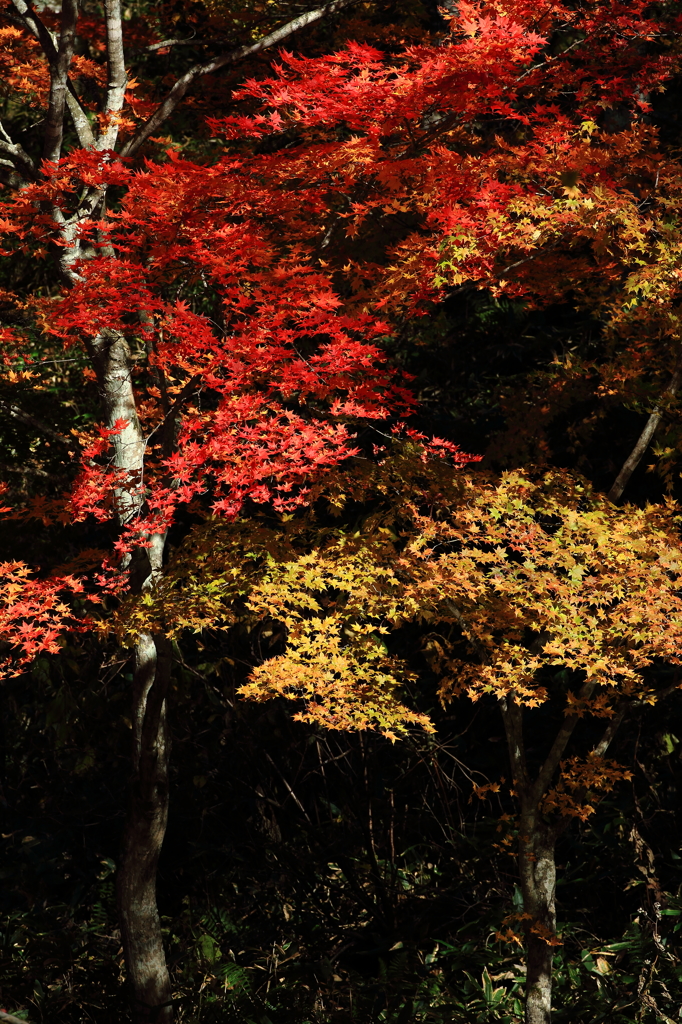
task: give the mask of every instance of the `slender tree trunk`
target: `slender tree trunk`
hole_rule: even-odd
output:
[[[166,964],[156,897],[156,882],[158,861],[167,825],[169,736],[166,711],[166,702],[171,666],[170,642],[165,638],[144,633],[139,639],[135,653],[133,705],[133,775],[127,824],[125,829],[122,856],[117,875],[117,895],[123,948],[135,1024],[164,1024],[173,1020],[170,980]]]
[[[531,778],[528,771],[523,730],[523,709],[510,694],[499,702],[506,733],[514,786],[521,806],[519,829],[518,865],[525,914],[526,952],[526,1024],[551,1024],[551,1008],[553,952],[556,941],[556,910],[555,901],[556,879],[555,848],[558,828],[549,826],[540,816],[540,806],[578,721],[578,715],[567,715],[535,780]],[[595,687],[593,681],[587,681],[580,691],[581,698],[586,699]]]
[[[133,695],[133,764],[129,811],[117,881],[121,932],[136,1023],[172,1021],[171,992],[156,901],[156,871],[167,822],[169,746],[166,705],[171,666],[170,645],[163,636],[146,634],[140,637],[136,647]],[[56,162],[62,153],[65,113],[69,113],[81,148],[98,151],[115,150],[127,83],[121,0],[103,0],[107,38],[107,85],[99,131],[95,133],[68,76],[73,56],[78,0],[63,0],[58,44],[29,0],[13,0],[14,14],[40,44],[50,69],[50,91],[43,151],[45,159]],[[130,352],[124,336],[108,328],[89,341],[88,350],[97,374],[106,425],[126,424],[111,437],[115,467],[124,472],[113,496],[120,526],[129,526],[142,511],[145,443],[138,417],[132,380]],[[360,0],[330,0],[317,10],[305,12],[252,44],[232,50],[192,68],[175,83],[159,107],[123,149],[122,155],[132,155],[172,114],[194,81],[227,65],[277,45],[296,32],[355,5]],[[78,281],[78,264],[87,254],[80,242],[80,227],[98,211],[105,218],[106,187],[87,187],[76,206],[55,204],[50,211],[61,237],[58,258],[61,278],[66,286]],[[131,588],[138,591],[152,588],[161,572],[165,537],[153,537],[148,551],[146,545],[133,553],[123,565],[130,570]],[[13,143],[0,124],[3,154],[9,157],[10,179],[18,184],[40,178],[43,173],[21,146]],[[166,425],[167,437],[172,439],[181,403],[178,399]],[[105,246],[98,251],[113,258],[114,252]]]
[[[171,642],[161,634],[141,633],[135,648],[132,711],[132,773],[129,808],[117,878],[117,900],[129,991],[135,1024],[169,1024],[174,1018],[170,980],[166,962],[156,895],[157,868],[167,825],[169,798],[168,771],[170,749],[170,737],[167,718],[167,699],[172,663]],[[131,584],[138,592],[151,589],[162,570],[165,535],[155,535],[149,539],[150,547],[136,551],[131,562]]]
[[[499,702],[506,733],[514,786],[521,806],[519,829],[518,864],[525,915],[526,949],[526,1024],[551,1024],[552,977],[554,948],[557,944],[555,895],[556,889],[555,847],[558,837],[570,825],[570,816],[558,817],[551,825],[542,818],[540,808],[579,720],[577,713],[566,716],[535,779],[528,772],[523,731],[522,708],[510,694]],[[629,706],[625,701],[609,722],[601,739],[592,750],[593,754],[604,757]],[[595,680],[586,680],[578,694],[583,701],[589,699],[595,688]]]
[[[117,900],[128,983],[135,1024],[165,1024],[173,1020],[170,980],[166,964],[156,897],[157,867],[167,825],[169,739],[166,705],[172,662],[170,642],[161,634],[142,633],[135,647],[132,710],[132,772],[128,816],[124,834],[122,854],[117,874]],[[103,332],[90,343],[90,353],[95,367],[108,426],[120,425],[112,439],[116,467],[126,473],[115,493],[116,510],[121,527],[130,526],[145,507],[141,486],[146,446],[138,418],[132,380],[130,354],[125,337],[111,330]],[[131,589],[138,593],[153,589],[163,570],[165,535],[146,536],[145,543],[128,556],[124,566],[129,569]]]
[[[538,826],[534,815],[522,815],[519,845],[519,869],[525,912],[531,916],[526,923],[526,1001],[525,1018],[526,1024],[551,1024],[552,973],[554,944],[556,938],[556,922],[555,893],[556,885],[555,840],[543,826]]]

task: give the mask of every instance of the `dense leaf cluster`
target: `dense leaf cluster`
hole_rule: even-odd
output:
[[[679,1019],[682,984],[679,794],[682,781],[679,665],[682,628],[679,400],[681,361],[680,11],[674,2],[394,2],[346,0],[294,10],[281,0],[32,5],[0,2],[0,238],[0,413],[3,536],[0,542],[1,1007],[35,1023],[135,1020],[277,1024],[460,1022],[619,1024]]]

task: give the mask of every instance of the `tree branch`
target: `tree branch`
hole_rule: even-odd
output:
[[[511,694],[499,700],[508,746],[512,772],[514,777],[513,781],[521,788],[520,798],[523,804],[529,788],[529,781],[526,762],[521,709]]]
[[[593,749],[592,753],[600,757],[604,756],[614,738],[617,731],[621,724],[630,705],[630,701],[625,701],[619,711],[610,720],[600,740]]]
[[[50,65],[53,66],[57,60],[57,50],[52,35],[33,9],[23,0],[12,0],[14,6],[26,28],[37,38]]]
[[[95,138],[87,115],[81,105],[70,80],[67,82],[68,90],[66,97],[66,102],[81,148],[91,148],[95,142]]]
[[[623,702],[619,710],[610,720],[599,742],[593,747],[592,753],[601,758],[606,753],[632,702],[628,700]],[[571,815],[564,815],[557,820],[550,830],[550,834],[555,841],[570,825],[573,819]],[[573,798],[577,802],[584,800],[587,793],[587,786],[573,793]]]
[[[0,121],[0,152],[6,154],[11,157],[12,165],[16,170],[18,164],[33,180],[37,176],[34,162],[28,153],[18,144],[14,143]]]
[[[210,38],[170,39],[165,40],[139,48],[135,47],[131,48],[129,52],[143,52],[147,53],[175,46],[201,46],[224,43],[225,40],[214,37]]]
[[[315,10],[303,14],[265,36],[253,44],[243,46],[223,54],[207,62],[195,65],[176,82],[166,97],[149,119],[123,148],[121,152],[121,156],[131,156],[171,115],[177,107],[194,81],[225,66],[269,48],[286,39],[297,31],[308,26],[321,19],[356,4],[360,0],[330,0],[332,1]]]
[[[538,804],[548,787],[565,751],[567,745],[580,718],[579,714],[571,714],[566,717],[543,764],[533,785],[532,794],[534,802]],[[579,698],[582,702],[591,696],[596,684],[592,679],[585,682],[579,693]]]
[[[23,0],[12,0],[13,6],[18,13],[22,24],[29,31],[38,39],[51,68],[57,65],[58,57],[58,52],[51,34],[32,8]],[[82,107],[71,82],[67,77],[66,86],[68,90],[66,97],[66,104],[69,110],[80,144],[84,148],[90,148],[95,141],[89,121]]]
[[[113,149],[118,136],[118,125],[116,116],[123,107],[127,80],[127,75],[125,67],[123,37],[121,19],[121,7],[120,0],[105,0],[107,41],[108,73],[108,84],[104,112],[108,117],[108,123],[96,143],[96,148],[100,150]]]
[[[615,503],[619,500],[625,488],[647,449],[659,424],[662,414],[661,407],[659,402],[651,413],[641,434],[632,451],[623,465],[607,496],[609,500]],[[679,387],[682,376],[680,369],[676,369],[671,380],[662,397],[675,395]]]
[[[27,413],[18,406],[0,397],[0,408],[4,410],[10,417],[18,420],[32,427],[40,433],[62,444],[71,445],[73,440],[58,432],[52,427],[39,418]]]
[[[61,154],[64,123],[64,114],[68,85],[68,74],[74,50],[75,40],[75,29],[78,13],[77,0],[63,0],[62,5],[59,45],[55,60],[51,65],[51,78],[49,100],[44,139],[43,158],[50,161],[57,161]]]

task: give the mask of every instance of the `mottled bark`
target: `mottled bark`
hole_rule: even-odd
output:
[[[140,636],[134,652],[134,676],[132,717],[133,751],[129,810],[117,880],[118,907],[135,1024],[166,1024],[173,1019],[170,985],[156,900],[156,874],[168,816],[168,767],[169,745],[166,704],[171,668],[171,647],[164,635],[146,633]],[[50,70],[50,93],[44,132],[43,156],[54,162],[62,154],[65,118],[69,113],[81,147],[102,152],[116,149],[127,82],[121,0],[103,0],[107,42],[107,87],[98,130],[94,132],[68,74],[76,42],[77,0],[63,0],[58,42],[29,0],[12,0],[14,15],[40,44]],[[86,343],[97,377],[106,427],[117,429],[111,438],[114,466],[120,473],[114,493],[114,510],[121,528],[130,527],[143,512],[146,441],[139,423],[128,342],[120,332],[106,328]],[[360,0],[330,0],[319,9],[301,14],[256,42],[232,50],[191,69],[176,82],[161,105],[122,150],[122,155],[132,154],[171,115],[195,80],[251,55],[277,45],[297,31],[356,4]],[[81,261],[93,254],[81,241],[82,222],[106,216],[106,185],[86,186],[73,208],[73,199],[46,203],[59,235],[57,260],[62,283],[68,288],[79,280]],[[124,561],[134,593],[154,589],[162,572],[165,535],[145,536]],[[0,160],[4,176],[17,183],[41,178],[43,171],[0,125]],[[163,438],[163,455],[171,454],[183,405],[198,382],[193,377],[166,411]],[[113,250],[102,245],[106,235],[99,233],[100,254],[115,258]]]
[[[530,915],[526,931],[526,999],[525,1018],[526,1024],[551,1024],[552,967],[556,936],[556,917],[555,894],[556,886],[555,837],[532,816],[522,816],[519,844],[519,869],[525,912]]]
[[[165,1024],[173,1020],[171,985],[166,962],[156,896],[157,867],[166,829],[168,810],[168,763],[170,747],[166,708],[171,662],[170,642],[166,638],[144,634],[140,638],[135,651],[132,734],[133,754],[133,774],[127,823],[125,829],[122,855],[117,874],[117,898],[128,985],[135,1024]]]
[[[106,426],[112,430],[117,422],[119,427],[111,439],[115,466],[125,474],[115,492],[116,513],[122,526],[129,525],[142,507],[143,499],[140,488],[144,466],[146,446],[138,418],[131,369],[131,362],[129,346],[124,336],[114,330],[105,330],[90,342],[90,355],[97,374],[101,402],[105,416]]]
[[[507,739],[513,782],[520,808],[518,856],[518,867],[523,903],[526,946],[526,995],[525,1024],[551,1024],[551,1015],[553,954],[557,944],[555,895],[556,889],[555,847],[558,838],[573,820],[567,816],[548,819],[541,810],[543,800],[553,783],[556,772],[580,718],[577,714],[566,716],[536,777],[532,778],[527,767],[523,728],[523,709],[511,694],[499,701]],[[608,723],[600,740],[591,750],[600,757],[606,753],[629,706],[625,701],[620,709]],[[581,702],[587,701],[594,691],[595,682],[587,680],[577,694]],[[573,794],[577,801],[584,799],[585,794],[579,791]]]
[[[141,634],[135,647],[132,707],[132,767],[129,808],[117,878],[117,898],[128,985],[135,1024],[166,1024],[173,1019],[170,981],[166,963],[156,897],[157,867],[167,825],[169,739],[166,704],[172,662],[170,641],[162,635]],[[137,415],[129,349],[125,338],[116,331],[104,331],[90,343],[90,353],[96,370],[107,427],[125,423],[112,438],[115,466],[124,473],[114,495],[120,526],[129,526],[143,509],[144,497],[141,487],[146,447]],[[162,573],[165,535],[146,536],[145,543],[126,559],[132,588],[139,593],[153,588]]]
[[[63,0],[62,6],[59,44],[55,61],[51,68],[50,92],[45,127],[43,151],[44,160],[57,161],[61,155],[64,127],[64,116],[68,87],[68,74],[75,46],[75,31],[78,14],[77,0]]]
[[[550,828],[541,816],[540,805],[578,721],[577,715],[566,717],[536,778],[532,780],[527,768],[523,729],[523,709],[511,695],[499,702],[506,733],[514,784],[521,809],[519,828],[518,867],[525,915],[526,955],[526,1024],[550,1024],[551,1014],[553,943],[556,938],[556,916],[555,899],[556,873],[554,849],[558,830]],[[585,699],[594,684],[586,682],[579,695]]]

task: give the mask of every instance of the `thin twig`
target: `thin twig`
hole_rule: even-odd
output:
[[[299,799],[295,792],[282,772],[267,751],[265,751],[265,756],[283,781],[285,786],[308,822],[312,824],[309,816],[305,808]]]

